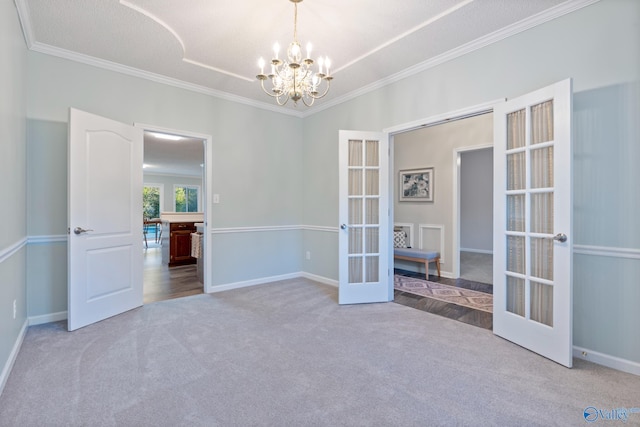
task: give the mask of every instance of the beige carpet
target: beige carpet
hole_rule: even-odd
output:
[[[65,331],[65,321],[30,327],[0,400],[0,426],[112,426],[116,427],[311,426],[585,426],[584,409],[639,408],[640,378],[576,359],[571,370],[495,336],[489,331],[394,303],[347,305],[337,304],[337,288],[303,279],[294,279],[270,284],[153,303],[73,332]],[[638,425],[640,414],[632,413],[626,423],[605,422],[594,425]]]
[[[407,292],[441,301],[487,312],[492,313],[493,303],[493,296],[490,294],[424,280],[400,275],[394,275],[394,288],[400,291]]]

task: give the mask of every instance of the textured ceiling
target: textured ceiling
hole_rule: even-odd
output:
[[[16,0],[28,44],[32,49],[166,82],[268,108],[299,115],[331,105],[406,74],[409,69],[415,71],[438,63],[536,25],[590,3],[595,0],[347,0],[307,0],[298,4],[298,39],[304,47],[309,41],[314,45],[312,57],[322,55],[331,57],[334,80],[329,94],[309,109],[303,106],[274,107],[274,102],[262,92],[256,79],[258,57],[270,58],[274,41],[285,47],[292,40],[294,4],[287,0]]]

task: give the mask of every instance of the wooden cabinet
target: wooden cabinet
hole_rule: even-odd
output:
[[[163,247],[163,263],[167,264],[171,267],[179,265],[194,264],[197,262],[196,258],[191,257],[191,233],[196,231],[195,222],[165,222],[163,225],[163,239],[162,243]]]

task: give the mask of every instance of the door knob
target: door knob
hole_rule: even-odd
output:
[[[559,233],[553,237],[553,240],[563,243],[567,241],[567,235],[563,233]]]
[[[340,228],[343,230],[347,229],[347,225],[346,224],[342,224],[341,223]]]
[[[81,235],[79,234],[85,233],[91,231],[95,231],[91,229],[84,229],[80,227],[77,227],[73,230],[76,235]]]

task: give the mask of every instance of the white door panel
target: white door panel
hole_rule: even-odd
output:
[[[494,111],[495,146],[494,150],[494,333],[566,366],[572,367],[572,213],[571,80],[567,80],[497,105]]]
[[[390,270],[389,255],[392,240],[389,231],[389,200],[388,196],[389,174],[389,150],[388,135],[384,133],[352,131],[340,131],[339,142],[339,219],[340,223],[339,240],[339,304],[346,304],[391,301],[393,297],[393,282]]]
[[[142,305],[143,298],[142,279],[142,163],[143,153],[142,130],[98,116],[70,108],[69,133],[68,197],[69,201],[68,286],[68,330],[74,330]]]

